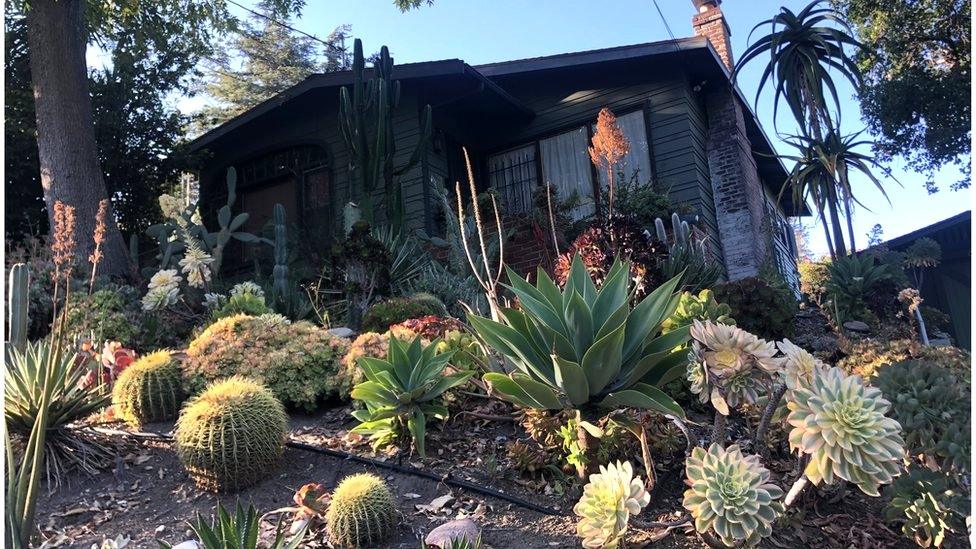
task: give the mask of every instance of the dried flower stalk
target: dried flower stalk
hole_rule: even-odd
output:
[[[475,220],[475,228],[477,233],[485,271],[484,277],[480,272],[470,251],[465,228],[464,213],[460,182],[456,182],[456,191],[459,227],[466,258],[476,279],[485,292],[493,321],[498,321],[500,317],[500,310],[497,287],[500,281],[504,268],[504,247],[501,220],[495,197],[491,195],[491,200],[495,218],[499,247],[498,251],[499,257],[497,271],[493,274],[489,262],[488,251],[485,241],[484,232],[471,163],[467,149],[462,147],[465,158],[473,209]]]
[[[608,195],[608,217],[612,219],[615,188],[613,173],[614,168],[630,150],[630,144],[617,123],[614,114],[607,108],[602,108],[598,115],[596,129],[592,138],[592,146],[588,148],[589,153],[592,163],[599,169],[604,169],[607,173]]]
[[[99,203],[99,207],[96,216],[96,223],[93,234],[94,248],[92,253],[89,257],[89,261],[92,265],[89,289],[89,296],[93,293],[94,284],[98,265],[103,257],[101,246],[105,240],[106,230],[106,220],[108,212],[109,199],[102,199]]]

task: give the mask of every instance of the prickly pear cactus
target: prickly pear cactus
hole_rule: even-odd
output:
[[[138,427],[143,424],[170,420],[175,418],[185,397],[178,362],[168,350],[160,350],[140,358],[121,372],[112,389],[112,402],[117,416],[132,426]]]

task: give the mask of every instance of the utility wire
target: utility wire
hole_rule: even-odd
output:
[[[254,15],[267,20],[272,23],[296,33],[300,34],[331,48],[334,45],[314,35],[293,27],[266,14],[256,11],[241,4],[234,0],[228,0],[226,1]]]
[[[675,36],[670,27],[661,9],[658,4],[658,0],[652,0],[655,7],[672,41],[676,40]],[[232,2],[234,0],[227,0]]]

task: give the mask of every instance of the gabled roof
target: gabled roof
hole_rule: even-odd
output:
[[[899,249],[907,247],[920,238],[927,237],[939,240],[941,245],[956,244],[969,249],[971,234],[971,210],[967,210],[958,214],[898,237],[892,238],[884,243],[891,249]]]

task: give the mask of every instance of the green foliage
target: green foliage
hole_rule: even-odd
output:
[[[266,304],[264,295],[246,291],[235,294],[231,294],[224,305],[213,311],[211,318],[215,320],[237,315],[259,316],[272,313],[274,311]]]
[[[28,339],[29,313],[28,309],[29,303],[29,291],[30,275],[27,265],[19,263],[12,266],[10,270],[7,294],[8,322],[7,344],[17,349],[22,350],[26,347]]]
[[[582,540],[583,547],[615,548],[622,544],[630,515],[638,515],[650,501],[650,495],[645,489],[643,480],[634,476],[633,469],[629,462],[619,462],[600,467],[600,472],[590,476],[580,499],[574,507],[574,513],[580,518],[577,524],[577,534]]]
[[[343,339],[330,335],[326,330],[304,321],[291,323],[283,317],[274,314],[255,317],[240,315],[220,319],[212,324],[190,343],[183,369],[185,385],[188,395],[197,392],[208,382],[233,375],[243,375],[264,383],[285,405],[299,407],[307,411],[314,410],[320,398],[334,392],[333,379],[338,371],[338,362],[346,352],[347,344]]]
[[[772,534],[773,524],[784,511],[784,506],[779,500],[783,494],[782,490],[771,482],[770,473],[762,464],[757,455],[744,455],[737,444],[724,449],[717,444],[712,444],[707,451],[701,447],[695,447],[686,463],[687,484],[691,487],[684,492],[683,505],[692,515],[695,528],[700,533],[713,532],[725,547],[757,546],[760,540]]]
[[[442,316],[448,315],[445,305],[433,295],[424,293],[419,293],[408,296],[390,298],[372,305],[366,312],[363,318],[362,329],[366,331],[383,332],[387,331],[391,325],[397,324],[409,319],[424,317],[429,315]]]
[[[345,281],[345,291],[349,306],[349,325],[354,329],[370,330],[362,327],[363,315],[376,297],[387,294],[391,283],[390,272],[392,261],[390,254],[380,241],[372,236],[369,222],[360,220],[353,223],[345,238],[336,242],[332,248],[333,267],[341,271]]]
[[[416,238],[396,231],[391,225],[384,228],[373,228],[371,232],[373,238],[382,243],[387,250],[391,259],[389,274],[392,292],[396,294],[407,293],[411,285],[420,277],[431,260],[427,252]]]
[[[366,380],[352,388],[351,397],[355,400],[365,401],[366,410],[356,410],[351,414],[361,423],[351,431],[366,434],[374,438],[389,438],[391,429],[400,435],[406,427],[419,455],[425,457],[425,440],[427,416],[445,419],[448,414],[446,407],[432,402],[446,391],[466,381],[475,372],[461,372],[442,376],[443,371],[453,356],[453,352],[437,353],[437,341],[424,347],[418,335],[409,344],[391,336],[386,359],[367,357],[358,359]]]
[[[829,267],[831,263],[827,260],[822,261],[802,261],[798,263],[798,268],[800,279],[800,289],[802,294],[813,304],[821,305],[827,290],[827,286],[830,276]]]
[[[867,378],[873,377],[881,366],[909,359],[919,359],[935,363],[948,370],[956,377],[957,381],[968,386],[970,382],[971,355],[965,350],[949,346],[923,346],[913,339],[898,339],[887,341],[872,339],[865,339],[856,342],[844,349],[846,356],[836,364],[846,371]]]
[[[400,82],[392,80],[393,60],[386,46],[382,46],[378,58],[374,61],[372,75],[367,80],[362,41],[355,39],[352,70],[355,80],[351,89],[345,86],[340,89],[339,112],[339,124],[342,136],[349,154],[351,169],[357,182],[354,186],[361,195],[356,197],[363,206],[367,221],[374,224],[379,221],[373,209],[373,194],[382,178],[386,223],[398,231],[402,229],[404,212],[400,188],[394,181],[419,163],[426,148],[431,134],[432,121],[431,106],[425,106],[421,115],[420,135],[406,163],[394,165],[397,153],[394,116],[400,101]]]
[[[598,290],[579,255],[574,258],[564,290],[560,290],[548,275],[539,268],[535,287],[509,269],[510,288],[524,309],[502,309],[502,323],[470,314],[469,322],[484,342],[514,366],[516,371],[510,375],[495,372],[485,374],[484,379],[498,396],[522,407],[548,409],[597,407],[612,410],[625,406],[654,410],[680,417],[685,416],[682,408],[658,387],[682,375],[687,354],[672,350],[688,341],[688,329],[679,329],[662,336],[659,327],[676,309],[680,296],[674,292],[679,280],[674,278],[658,287],[636,306],[631,306],[628,293],[630,264],[617,260]]]
[[[908,473],[897,479],[887,491],[892,497],[885,510],[885,519],[902,523],[902,533],[921,547],[940,547],[949,532],[963,533],[966,528],[965,518],[969,513],[969,505],[967,500],[951,475],[916,466],[909,468]]]
[[[716,301],[727,304],[731,309],[731,316],[736,319],[737,326],[764,339],[772,341],[782,339],[792,334],[792,322],[798,308],[795,296],[787,289],[772,286],[758,277],[748,277],[739,280],[721,283],[713,287]]]
[[[68,334],[92,339],[97,342],[108,340],[119,341],[134,347],[144,344],[141,323],[143,314],[139,305],[139,291],[130,286],[122,286],[112,284],[89,295],[79,292],[72,294],[68,300],[66,329]]]
[[[395,501],[392,494],[384,481],[378,476],[366,472],[345,477],[334,490],[326,517],[328,537],[330,541],[342,547],[357,548],[374,546],[390,537],[396,525]]]
[[[124,369],[115,382],[112,388],[112,402],[117,417],[137,428],[143,424],[170,420],[176,417],[184,397],[178,362],[168,350],[161,350],[142,357]]]
[[[260,383],[238,376],[233,376],[212,384],[201,394],[188,401],[180,413],[175,432],[177,454],[190,476],[200,488],[213,491],[232,492],[248,487],[268,477],[269,472],[276,468],[284,447],[287,418],[283,407],[268,388]]]
[[[687,291],[682,293],[675,312],[662,323],[662,333],[668,333],[677,329],[691,326],[694,320],[707,321],[733,326],[737,323],[731,316],[731,307],[724,303],[720,303],[715,299],[714,294],[711,290],[705,289],[699,292],[697,296]]]
[[[840,317],[833,319],[840,324],[849,320],[871,320],[870,314],[877,314],[869,308],[869,303],[885,282],[891,279],[890,270],[886,265],[876,263],[874,257],[864,254],[841,257],[832,262],[828,268],[830,276],[826,286],[826,295],[831,302],[827,312]]]
[[[252,503],[245,510],[238,500],[235,515],[230,515],[221,503],[217,504],[216,514],[212,524],[198,513],[194,522],[190,522],[190,527],[198,538],[201,549],[257,549],[260,536],[260,520]],[[302,528],[291,540],[287,540],[280,519],[277,528],[272,539],[268,545],[269,549],[297,549],[301,544],[307,532],[307,526]],[[165,549],[172,549],[168,543],[160,542]]]
[[[648,181],[641,181],[639,173],[635,172],[628,179],[623,172],[618,172],[614,192],[614,217],[619,216],[630,220],[640,227],[651,227],[657,218],[668,218],[675,209],[667,193],[658,192],[654,185]],[[607,204],[609,200],[608,188],[601,188],[601,204]]]
[[[891,415],[901,426],[906,445],[911,455],[921,454],[940,463],[944,469],[969,470],[971,451],[971,424],[970,395],[967,387],[960,384],[955,373],[936,363],[922,360],[904,360],[879,368],[873,382],[892,404]]]
[[[969,187],[970,124],[971,116],[970,85],[971,63],[971,1],[939,0],[920,2],[913,0],[832,0],[853,28],[855,35],[866,47],[857,50],[855,59],[864,76],[864,84],[859,97],[861,110],[870,131],[879,138],[877,150],[882,162],[899,155],[907,158],[909,167],[928,176],[927,186],[931,193],[937,190],[934,179],[939,168],[952,163],[959,166],[965,176],[951,185],[953,189]]]
[[[707,248],[707,239],[698,239],[692,236],[689,224],[685,221],[681,221],[677,213],[672,213],[671,218],[671,229],[670,234],[665,230],[664,221],[657,217],[654,222],[657,239],[667,246],[667,255],[656,264],[662,280],[668,280],[681,275],[682,289],[695,293],[712,286],[722,274],[722,266],[711,257]]]

